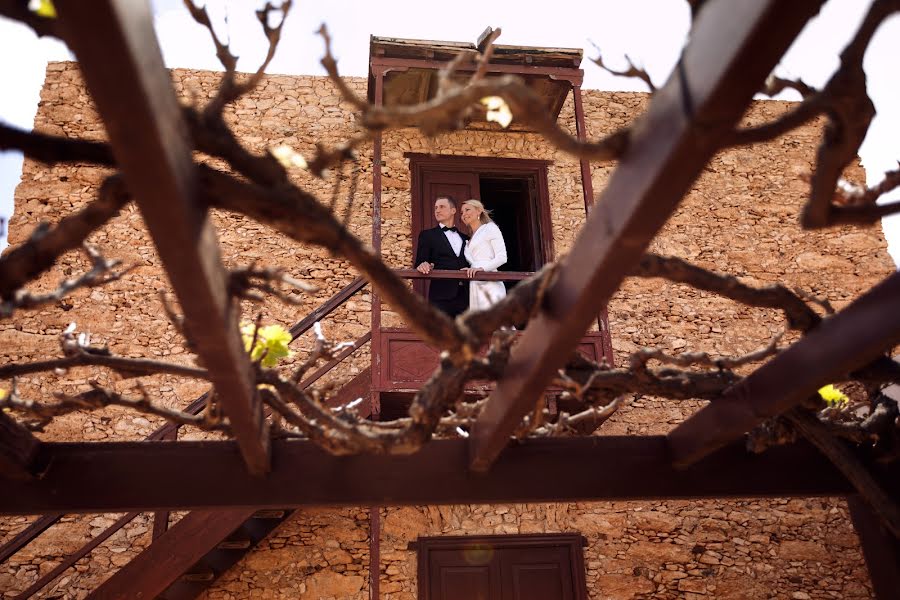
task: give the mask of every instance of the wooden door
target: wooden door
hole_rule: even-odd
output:
[[[484,553],[459,550],[436,550],[430,554],[428,578],[428,598],[432,600],[499,600],[501,596],[501,578],[499,570],[499,562],[490,550],[486,549]]]
[[[423,173],[421,185],[421,192],[418,196],[418,206],[413,205],[412,216],[412,230],[413,250],[415,254],[415,245],[420,231],[437,226],[433,209],[435,200],[441,196],[451,196],[457,203],[456,227],[460,227],[461,202],[471,198],[480,199],[479,182],[478,176],[475,172],[427,170]],[[414,290],[423,295],[427,295],[429,282],[420,280],[414,283]]]
[[[567,547],[551,546],[549,547],[517,548],[504,549],[500,554],[501,592],[500,600],[575,600],[574,585],[572,579],[569,552]]]
[[[419,600],[580,600],[585,598],[584,565],[580,546],[581,536],[562,534],[558,535],[536,535],[433,538],[419,538]]]
[[[452,196],[456,201],[458,210],[457,215],[456,226],[460,225],[459,217],[460,213],[459,208],[462,202],[471,198],[480,199],[479,178],[476,172],[456,171],[425,170],[422,175],[422,192],[419,196],[419,207],[413,207],[413,216],[412,233],[414,241],[421,230],[437,226],[437,222],[434,218],[433,208],[436,198],[442,195]]]

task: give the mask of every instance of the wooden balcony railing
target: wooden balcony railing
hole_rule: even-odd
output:
[[[405,279],[423,280],[442,279],[467,279],[475,281],[518,281],[526,279],[533,275],[535,272],[521,271],[495,271],[491,272],[483,271],[476,272],[472,278],[468,277],[465,272],[454,270],[433,270],[427,275],[422,273],[415,269],[395,269],[394,272],[399,276]]]

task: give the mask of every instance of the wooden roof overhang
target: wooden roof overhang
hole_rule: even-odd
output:
[[[367,91],[370,102],[376,102],[376,75],[383,75],[383,102],[385,106],[412,105],[433,99],[437,91],[440,70],[461,53],[470,53],[475,57],[479,47],[473,43],[421,40],[371,36],[368,87]],[[581,85],[584,71],[579,67],[583,57],[582,49],[503,45],[494,45],[490,62],[487,68],[487,78],[512,74],[517,76],[544,101],[548,112],[557,118],[571,90]],[[503,131],[528,131],[527,127],[513,123],[505,130],[476,116],[469,124],[470,128]],[[476,66],[475,61],[460,65],[451,79],[464,83]]]

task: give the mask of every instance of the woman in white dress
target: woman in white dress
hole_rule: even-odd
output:
[[[479,200],[471,199],[461,203],[461,221],[473,231],[464,251],[465,258],[470,263],[470,267],[463,269],[471,279],[477,271],[495,271],[507,261],[507,251],[502,234],[498,226],[491,220],[488,212]],[[500,281],[472,281],[469,287],[469,310],[483,310],[493,305],[506,295],[505,285]]]

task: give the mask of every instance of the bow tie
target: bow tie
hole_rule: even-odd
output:
[[[458,231],[456,227],[454,226],[449,228],[444,226],[441,226],[441,230],[444,232],[449,231],[456,232]]]

